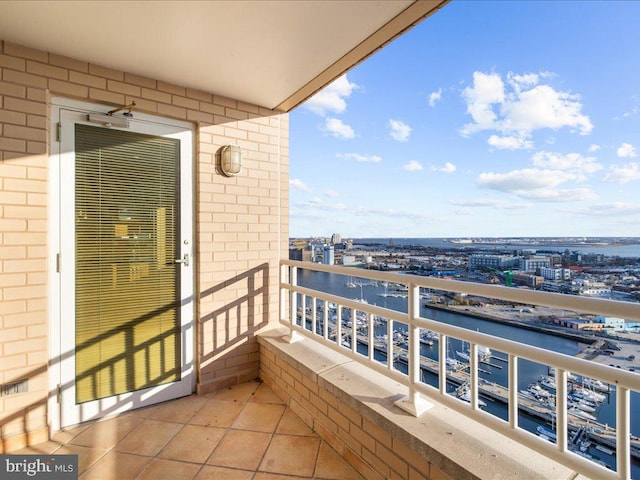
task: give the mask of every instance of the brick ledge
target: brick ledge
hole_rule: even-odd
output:
[[[311,427],[327,441],[367,478],[390,478],[475,480],[516,478],[521,479],[566,479],[577,478],[575,472],[507,437],[436,402],[433,408],[418,418],[412,417],[394,405],[394,401],[408,394],[406,387],[308,338],[290,345],[283,338],[289,331],[285,329],[274,329],[259,335],[261,365],[260,376]]]

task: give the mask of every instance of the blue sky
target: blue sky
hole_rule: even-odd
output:
[[[640,27],[640,1],[628,0],[503,1],[456,0],[343,76],[290,114],[290,235],[294,236],[393,237],[598,236],[640,236]]]

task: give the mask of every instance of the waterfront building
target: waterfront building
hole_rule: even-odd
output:
[[[536,271],[540,268],[547,268],[551,267],[551,259],[546,256],[530,256],[525,258],[521,258],[519,261],[520,269],[523,271]]]
[[[335,263],[335,253],[333,245],[325,245],[322,250],[323,254],[322,259],[322,263],[328,265],[334,265]]]
[[[544,283],[544,278],[540,276],[524,273],[518,272],[514,272],[512,279],[513,283],[517,285],[522,285],[526,286],[530,288],[538,288]]]
[[[571,272],[569,269],[559,268],[544,267],[540,267],[539,272],[541,276],[548,280],[552,280],[556,281],[563,280],[570,280],[571,276]]]
[[[506,255],[490,255],[477,254],[469,256],[469,269],[471,270],[483,268],[494,268],[499,269],[510,268],[518,265],[519,258],[517,257]]]

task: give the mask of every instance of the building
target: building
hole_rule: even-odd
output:
[[[569,269],[559,268],[544,267],[540,267],[539,271],[541,276],[547,280],[560,281],[566,281],[570,280],[571,276],[571,272]]]
[[[335,263],[335,251],[333,245],[325,245],[322,249],[322,263],[328,265],[334,265]]]
[[[551,265],[551,258],[544,256],[530,256],[528,257],[522,258],[519,260],[520,270],[525,271],[535,272],[541,268],[549,268]]]
[[[342,243],[341,235],[337,233],[334,233],[331,238],[331,244],[338,244]]]
[[[491,255],[477,254],[469,256],[469,269],[472,270],[484,268],[487,269],[498,269],[498,270],[510,268],[518,265],[519,259],[518,257],[503,255]]]

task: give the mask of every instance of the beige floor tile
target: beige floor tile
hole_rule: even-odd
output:
[[[154,405],[146,407],[139,408],[129,411],[123,415],[128,415],[144,419],[151,418],[158,409],[158,405]]]
[[[163,479],[172,480],[192,480],[201,469],[201,465],[161,459],[154,459],[136,479],[137,480],[159,480]]]
[[[304,436],[316,436],[312,429],[306,424],[289,408],[287,408],[284,413],[280,422],[275,433]]]
[[[207,402],[206,398],[195,396],[190,396],[184,398],[164,403],[156,408],[154,413],[150,418],[169,422],[182,423],[187,423]]]
[[[241,470],[222,467],[210,466],[205,465],[194,480],[252,480],[254,473],[253,471]]]
[[[143,423],[143,419],[127,415],[111,419],[97,422],[73,438],[69,443],[101,449],[110,449],[135,428]]]
[[[192,418],[189,422],[191,424],[226,428],[231,425],[245,405],[245,402],[234,402],[215,400],[208,400],[205,404]]]
[[[114,449],[120,452],[146,456],[156,456],[166,445],[181,429],[183,425],[174,423],[156,421],[147,419],[144,423],[134,430],[116,445]]]
[[[258,431],[270,433],[274,432],[285,410],[285,405],[262,403],[247,403],[245,407],[236,418],[231,427],[235,429]]]
[[[255,381],[251,381],[237,385],[236,385],[212,394],[212,398],[219,400],[232,401],[247,402],[255,393],[257,389],[261,384]]]
[[[225,433],[225,429],[195,425],[185,425],[160,453],[158,457],[169,459],[197,463],[204,463],[209,457],[211,453]]]
[[[235,430],[229,430],[214,450],[207,463],[211,465],[250,470],[256,470],[269,444],[272,435],[266,433]]]
[[[344,458],[343,458],[324,441],[321,445],[316,466],[315,477],[323,479],[346,480],[364,480],[364,478],[349,465]]]
[[[51,440],[63,444],[67,443],[84,431],[89,428],[94,424],[92,422],[84,424],[62,430],[55,432],[51,435]]]
[[[269,387],[262,383],[258,388],[253,396],[250,401],[255,402],[266,403],[285,404]]]
[[[304,477],[285,475],[268,473],[262,472],[258,472],[253,480],[308,480],[310,477]]]
[[[275,434],[259,468],[260,471],[290,475],[307,476],[312,476],[315,468],[320,442],[320,438]]]
[[[108,450],[104,450],[69,444],[68,445],[64,445],[55,452],[55,454],[67,454],[78,455],[78,472],[81,474],[94,464],[97,460],[106,454]]]
[[[61,447],[61,443],[53,441],[48,441],[39,443],[29,446],[23,448],[16,451],[12,451],[11,454],[28,455],[34,455],[49,454],[53,453]]]
[[[153,458],[116,452],[109,452],[101,458],[90,468],[86,472],[80,476],[80,480],[132,480],[141,472]]]

